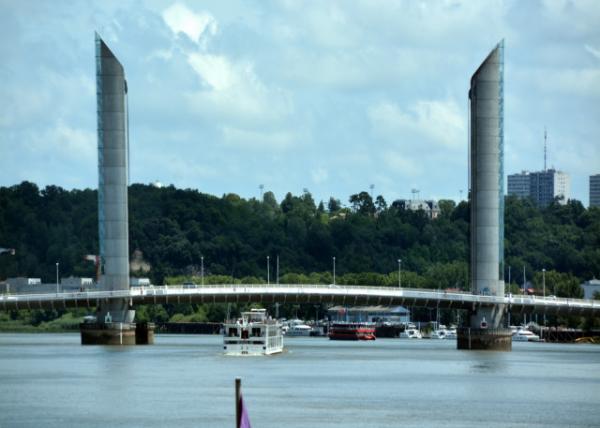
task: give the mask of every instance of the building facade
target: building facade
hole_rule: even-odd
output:
[[[353,307],[335,306],[328,309],[328,318],[332,321],[355,322],[372,322],[382,324],[402,325],[410,322],[410,311],[402,306],[395,306],[391,307],[377,305],[379,306],[357,306]]]
[[[508,175],[507,181],[508,185],[508,195],[513,195],[522,198],[530,198],[538,207],[546,207],[556,200],[561,204],[566,204],[570,197],[570,178],[568,174],[554,169],[549,169],[544,171],[532,172],[522,171],[521,173]]]
[[[507,180],[507,191],[508,195],[512,195],[516,196],[520,198],[527,198],[531,197],[531,182],[530,173],[526,171],[522,171],[521,173],[508,175]]]
[[[395,205],[405,210],[417,211],[421,210],[431,219],[436,219],[440,214],[440,209],[437,201],[431,200],[427,200],[413,199],[407,200],[401,199],[396,201],[395,200]]]
[[[583,283],[579,286],[583,289],[584,295],[584,299],[594,299],[594,295],[600,294],[600,280],[594,278]]]
[[[600,174],[596,174],[589,177],[589,207],[600,207]]]

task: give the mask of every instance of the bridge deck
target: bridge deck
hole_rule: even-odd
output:
[[[482,306],[503,305],[512,312],[593,315],[600,313],[600,301],[536,296],[508,295],[504,297],[476,295],[464,292],[449,292],[436,290],[364,286],[265,284],[246,285],[242,284],[227,284],[200,286],[196,288],[185,288],[181,286],[166,286],[134,287],[128,290],[114,291],[89,291],[40,294],[0,295],[0,310],[75,308],[81,307],[92,308],[103,302],[128,298],[132,304],[187,303],[250,302],[275,303],[314,303],[352,305],[397,305],[435,308],[474,309]]]

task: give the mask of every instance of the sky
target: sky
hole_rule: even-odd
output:
[[[600,8],[599,1],[396,1],[392,0],[332,1],[15,1],[0,0],[0,185],[9,186],[28,180],[43,186],[58,185],[68,189],[97,188],[97,154],[94,31],[98,32],[125,67],[129,91],[130,183],[159,182],[220,196],[232,192],[246,198],[259,197],[261,184],[280,201],[288,191],[300,195],[306,188],[317,201],[336,197],[347,205],[350,194],[372,190],[389,201],[411,197],[414,188],[422,199],[466,198],[468,183],[468,88],[471,75],[499,41],[505,39],[505,174],[543,169],[544,127],[548,135],[548,164],[571,175],[571,196],[588,205],[589,175],[600,173]]]

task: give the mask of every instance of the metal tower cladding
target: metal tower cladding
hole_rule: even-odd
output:
[[[497,296],[504,296],[503,264],[504,216],[503,124],[503,84],[504,43],[502,40],[490,53],[471,78],[469,94],[470,106],[470,189],[471,215],[471,279],[473,294]],[[501,323],[504,307],[500,306],[478,310],[471,314],[471,328],[477,329],[498,328]]]
[[[128,203],[128,132],[127,85],[123,67],[97,33],[95,38],[96,58],[97,104],[98,132],[98,158],[99,188],[98,195],[100,250],[102,269],[101,287],[105,290],[125,290],[129,287]]]

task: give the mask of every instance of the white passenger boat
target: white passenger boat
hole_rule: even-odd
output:
[[[289,326],[285,333],[286,336],[310,336],[312,329],[312,327],[305,324],[302,320],[297,319],[289,321]]]
[[[265,309],[253,309],[249,312],[243,312],[241,317],[236,320],[224,323],[223,330],[224,336],[223,340],[224,352],[227,355],[267,355],[282,352],[283,348],[283,337],[281,325],[277,320],[274,320],[267,316]]]
[[[523,327],[519,327],[515,332],[514,330],[512,337],[512,341],[535,342],[536,342],[540,341],[540,337],[532,332]]]

